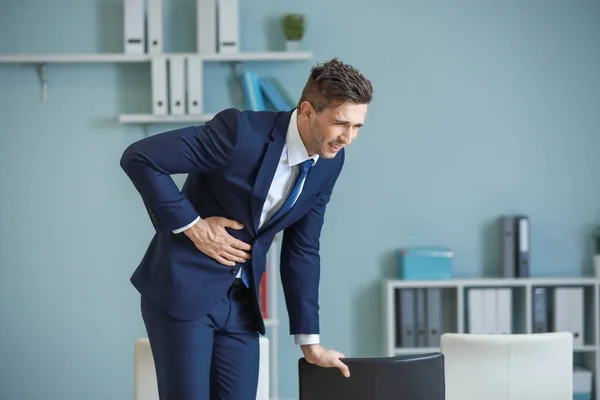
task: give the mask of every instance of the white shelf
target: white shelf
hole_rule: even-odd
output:
[[[128,54],[116,53],[94,54],[89,54],[0,54],[0,63],[32,63],[36,64],[55,63],[108,63],[131,62],[146,62],[150,61],[150,57],[145,54]]]
[[[146,54],[103,53],[89,54],[0,54],[0,63],[44,64],[49,63],[107,63],[150,62],[153,56],[188,56],[197,55],[197,53],[167,53],[154,55]],[[224,54],[220,53],[212,54],[200,54],[205,62],[233,62],[256,61],[290,61],[309,60],[313,56],[311,52],[289,52],[285,51],[273,52],[242,52],[235,54]]]
[[[215,114],[189,115],[163,115],[165,116],[149,114],[123,114],[119,116],[119,123],[197,123],[203,123],[213,118]]]
[[[539,278],[533,277],[527,278],[479,278],[457,279],[429,280],[411,280],[389,279],[386,281],[390,288],[429,288],[433,287],[444,288],[467,287],[515,287],[538,286],[554,286],[558,285],[563,286],[591,286],[599,284],[600,280],[595,277],[541,277]]]

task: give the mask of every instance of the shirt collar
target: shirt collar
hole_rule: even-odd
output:
[[[319,157],[317,153],[312,156],[309,156],[300,136],[297,123],[297,109],[294,109],[290,118],[287,136],[286,137],[286,142],[288,161],[290,167],[301,163],[309,159],[313,159],[313,166],[317,162]]]

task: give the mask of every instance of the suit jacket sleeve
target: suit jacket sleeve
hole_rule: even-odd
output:
[[[131,144],[124,152],[121,158],[120,165],[130,179],[141,196],[151,218],[156,230],[172,231],[185,226],[198,217],[198,213],[177,186],[170,175],[188,173],[206,173],[216,171],[226,166],[237,150],[241,134],[239,113],[233,109],[228,109],[217,114],[212,120],[201,126],[193,126],[174,130],[151,136]]]
[[[290,334],[319,334],[319,304],[318,299],[320,276],[320,237],[325,215],[326,207],[329,202],[334,185],[341,171],[344,160],[344,154],[342,150],[339,169],[332,177],[330,183],[317,202],[300,220],[284,230],[281,251],[281,264],[280,271],[286,304],[289,316]]]

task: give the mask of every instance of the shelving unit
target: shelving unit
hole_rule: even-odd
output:
[[[383,283],[384,335],[385,354],[389,356],[435,352],[440,351],[439,346],[426,346],[412,347],[398,346],[396,328],[397,317],[399,314],[396,309],[396,293],[403,289],[441,289],[441,320],[440,335],[445,332],[468,333],[469,329],[466,316],[468,312],[468,297],[470,289],[489,288],[510,288],[512,309],[510,311],[513,333],[535,334],[533,328],[533,293],[536,288],[546,288],[552,291],[557,288],[568,287],[576,287],[583,288],[584,299],[583,304],[583,346],[574,346],[574,355],[583,361],[577,362],[594,372],[594,393],[600,393],[600,280],[594,277],[566,278],[499,278],[428,280],[407,280],[385,279]]]

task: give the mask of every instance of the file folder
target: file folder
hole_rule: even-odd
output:
[[[530,277],[530,221],[528,217],[524,216],[516,216],[517,226],[517,237],[518,241],[517,254],[517,277]]]
[[[202,57],[198,55],[187,56],[187,69],[186,67],[187,75],[187,106],[188,114],[197,115],[201,115],[203,112],[203,100],[202,96],[203,76],[203,66]]]
[[[485,288],[481,290],[483,300],[481,308],[482,308],[483,333],[489,334],[493,334],[497,332],[497,328],[496,324],[497,320],[496,315],[496,288]]]
[[[166,57],[162,56],[156,56],[152,58],[151,64],[152,98],[152,111],[154,115],[166,115],[168,111],[167,84],[167,64]]]
[[[163,7],[162,0],[148,0],[148,8],[147,12],[148,24],[148,54],[161,54],[163,51]]]
[[[496,317],[495,333],[502,334],[512,334],[512,288],[497,288],[495,291],[496,298],[495,299],[495,308],[494,313]]]
[[[414,289],[399,289],[397,293],[398,297],[399,305],[397,309],[400,313],[399,317],[401,330],[400,343],[402,347],[416,347],[415,322],[415,312]]]
[[[427,347],[440,347],[440,338],[442,326],[442,288],[426,288],[427,300],[427,309],[426,313],[427,321]]]
[[[533,333],[544,333],[549,331],[548,311],[547,300],[547,289],[544,287],[537,287],[533,289],[532,301],[533,305],[532,315],[533,321],[532,327]]]
[[[516,267],[515,263],[516,257],[516,247],[515,218],[511,216],[503,216],[501,220],[502,253],[502,276],[509,278],[515,277],[515,273]]]
[[[558,287],[554,289],[553,316],[553,327],[554,331],[566,331],[573,333],[573,347],[576,348],[583,346],[583,289],[575,287]]]
[[[185,86],[185,56],[169,56],[169,82],[170,114],[173,115],[185,115],[185,94],[184,90]]]
[[[415,299],[416,335],[416,347],[427,347],[427,331],[425,315],[425,288],[416,288],[415,291]]]
[[[212,54],[217,52],[217,0],[197,0],[196,4],[197,6],[197,52]]]
[[[124,0],[124,52],[127,54],[143,54],[145,51],[145,9],[144,0]]]
[[[225,54],[233,54],[239,52],[239,11],[238,0],[218,0],[218,52]]]
[[[483,304],[484,300],[484,294],[482,289],[470,288],[472,289],[468,289],[467,309],[468,317],[468,332],[476,334],[485,333],[484,318],[484,308]]]

